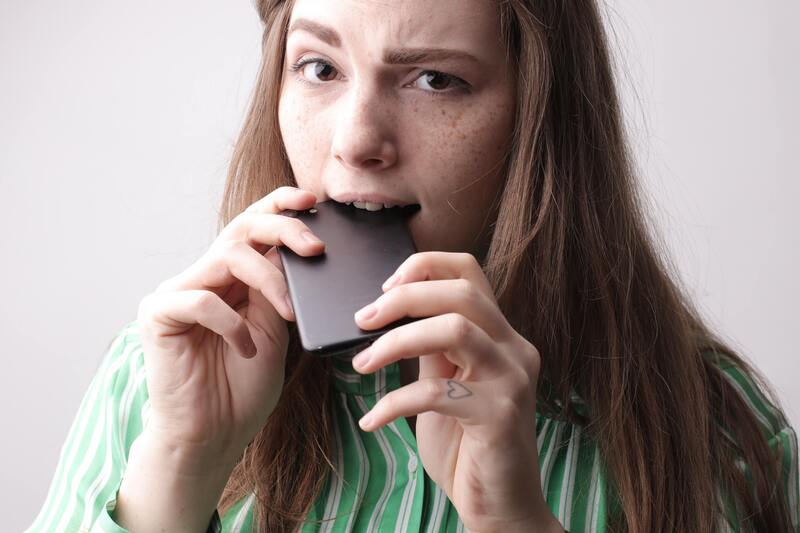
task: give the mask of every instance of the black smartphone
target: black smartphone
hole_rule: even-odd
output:
[[[286,210],[280,214],[301,219],[326,244],[323,254],[307,257],[299,256],[286,246],[278,246],[278,252],[281,259],[303,349],[313,355],[330,356],[360,351],[385,332],[419,318],[405,317],[376,330],[363,330],[355,324],[354,313],[382,295],[382,284],[416,249],[407,224],[408,219],[421,208],[418,204],[369,211],[328,199],[305,211]]]

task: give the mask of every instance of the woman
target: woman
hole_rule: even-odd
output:
[[[89,390],[67,439],[46,503],[30,530],[171,531],[229,530],[310,531],[797,531],[797,437],[754,368],[709,331],[660,258],[645,228],[599,13],[594,2],[443,0],[383,4],[358,0],[259,0],[256,4],[265,27],[262,70],[229,173],[218,238],[202,258],[142,300],[137,318],[118,335]],[[307,257],[325,250],[300,221],[278,214],[285,209],[305,209],[327,199],[370,203],[420,203],[421,209],[409,224],[419,252],[403,263],[378,300],[353,319],[364,329],[377,328],[407,314],[422,318],[383,335],[357,357],[313,358],[300,349],[282,270],[274,246],[280,243]]]

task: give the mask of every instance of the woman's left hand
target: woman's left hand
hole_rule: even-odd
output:
[[[419,379],[386,395],[359,421],[363,430],[372,431],[398,418],[417,415],[416,436],[421,460],[430,478],[445,491],[467,529],[472,533],[526,531],[563,531],[546,504],[541,491],[536,432],[536,387],[541,358],[537,349],[511,327],[500,310],[489,283],[474,256],[467,253],[423,252],[412,255],[395,271],[400,276],[372,305],[377,312],[369,318],[357,313],[356,324],[363,329],[376,329],[406,316],[426,318],[389,330],[353,360],[354,370],[368,374],[398,360],[419,357]]]

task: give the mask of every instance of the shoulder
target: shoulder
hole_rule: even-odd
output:
[[[762,430],[768,436],[781,432],[789,425],[786,415],[780,407],[779,400],[767,381],[758,371],[755,366],[746,361],[736,359],[723,352],[712,350],[703,351],[703,357],[719,369],[720,374],[741,399],[757,419]],[[721,397],[719,401],[725,402],[727,398]]]
[[[115,354],[119,353],[121,349],[126,348],[130,349],[134,345],[141,345],[141,339],[138,320],[132,320],[122,325],[120,329],[117,330],[108,346],[109,350]]]
[[[130,354],[130,352],[134,350],[137,345],[141,347],[141,339],[139,331],[139,325],[137,320],[133,320],[122,325],[112,336],[106,347],[105,357],[101,364],[101,367],[108,363]]]
[[[103,380],[106,390],[119,392],[123,392],[130,384],[131,380],[137,380],[144,370],[144,362],[142,344],[139,329],[138,322],[134,320],[125,324],[117,331],[108,345],[105,354],[94,380]]]

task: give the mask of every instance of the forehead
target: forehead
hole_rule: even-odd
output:
[[[335,28],[346,46],[348,41],[355,40],[365,44],[379,45],[383,47],[444,45],[471,49],[477,52],[486,46],[500,45],[500,30],[497,0],[295,0],[290,21],[305,17]]]

